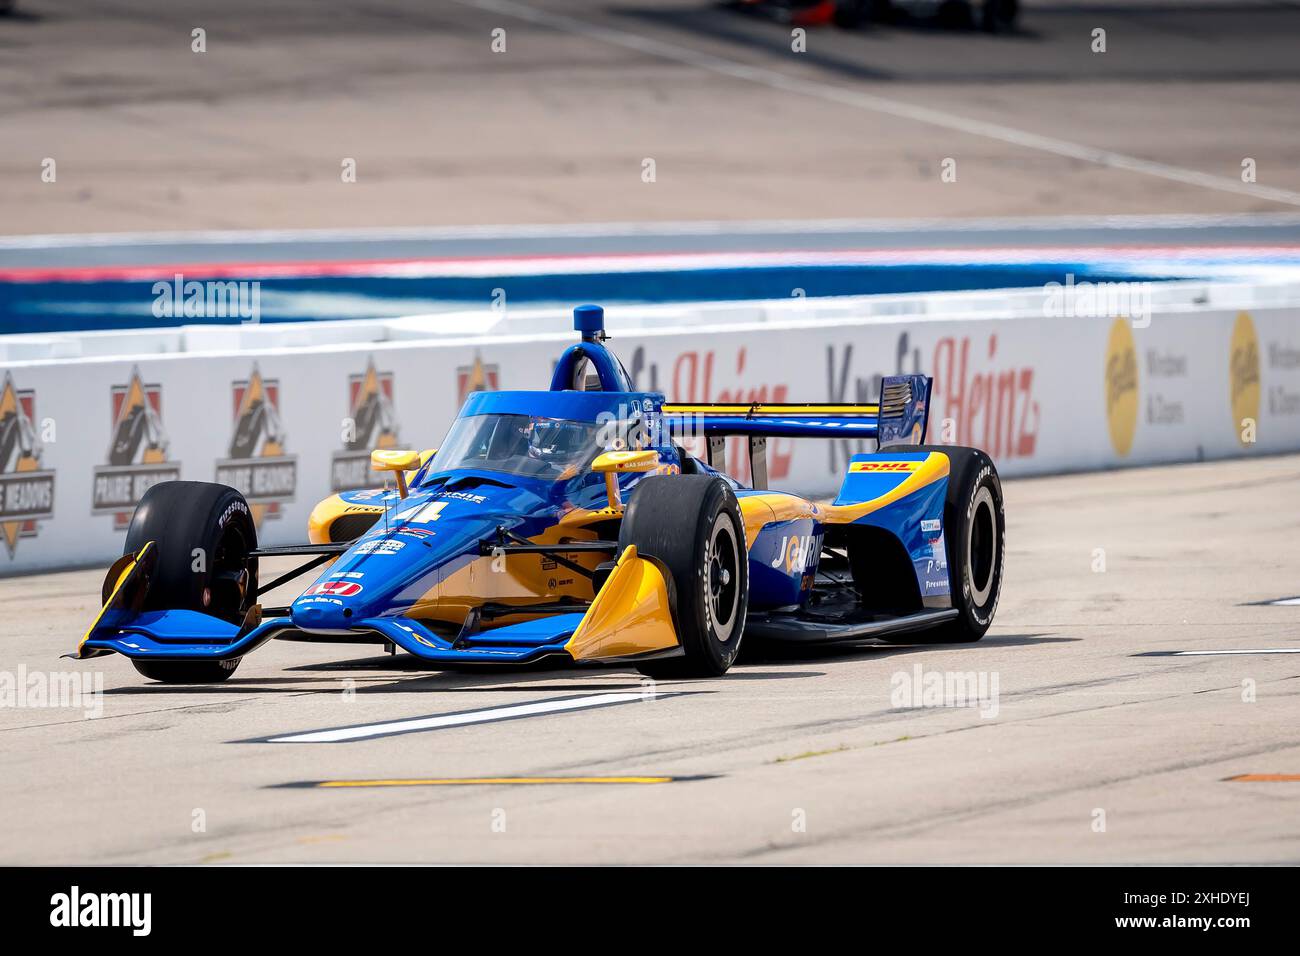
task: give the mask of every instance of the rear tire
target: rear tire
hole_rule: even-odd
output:
[[[736,659],[743,636],[748,604],[748,560],[743,521],[735,494],[726,482],[712,474],[646,477],[635,485],[620,528],[619,552],[633,544],[639,554],[659,560],[671,579],[676,599],[674,621],[685,656],[640,664],[637,670],[651,677],[715,677],[723,675]]]
[[[248,503],[238,490],[224,485],[203,482],[175,481],[157,483],[146,492],[136,509],[128,532],[124,553],[135,553],[152,540],[158,553],[143,605],[143,610],[193,610],[239,625],[256,599],[258,578],[257,560],[248,556],[257,546],[256,529]],[[147,678],[167,683],[218,683],[229,678],[241,660],[236,658],[224,661],[132,661],[138,671]]]
[[[989,456],[978,449],[955,446],[934,446],[892,445],[880,451],[915,452],[941,452],[949,458],[950,468],[944,511],[944,538],[953,607],[959,611],[958,618],[933,629],[889,640],[896,643],[968,643],[980,640],[991,624],[999,600],[1005,561],[1005,518],[1000,478]]]

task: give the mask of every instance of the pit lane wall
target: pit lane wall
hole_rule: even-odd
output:
[[[679,402],[874,401],[882,374],[919,371],[935,377],[930,440],[984,447],[1008,476],[1300,451],[1300,296],[1298,288],[1224,291],[1191,285],[1142,323],[1114,317],[1045,318],[1038,296],[965,296],[732,304],[664,309],[609,309],[612,343],[641,389],[659,390]],[[482,314],[403,320],[383,326],[343,323],[296,331],[249,330],[244,340],[205,341],[201,329],[175,340],[141,337],[73,343],[10,342],[0,367],[0,575],[103,563],[120,554],[132,507],[150,483],[166,479],[217,480],[242,488],[254,506],[264,544],[301,542],[312,505],[335,490],[377,484],[367,467],[370,447],[436,447],[466,394],[476,389],[545,388],[556,356],[575,338],[562,311],[550,310],[486,322]],[[834,493],[849,457],[869,443],[777,440],[768,443],[770,484],[814,494]],[[727,453],[732,474],[748,477],[743,449],[738,439]],[[13,360],[15,355],[79,351],[86,357]],[[285,335],[329,344],[287,345]],[[485,334],[447,334],[476,324]]]

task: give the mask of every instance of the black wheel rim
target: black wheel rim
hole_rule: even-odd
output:
[[[245,612],[250,584],[248,565],[249,548],[242,530],[231,521],[223,530],[212,558],[211,582],[204,611],[219,617],[237,622],[241,621]]]

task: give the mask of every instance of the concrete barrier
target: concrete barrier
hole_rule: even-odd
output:
[[[675,401],[855,401],[875,399],[881,374],[920,371],[935,377],[930,440],[984,447],[1008,476],[1300,451],[1300,282],[1234,282],[1166,282],[1153,286],[1147,314],[1138,320],[1102,315],[1061,315],[1044,290],[610,308],[612,343],[640,388],[659,390]],[[554,359],[573,336],[564,310],[499,313],[482,311],[375,322],[233,327],[13,337],[0,343],[0,574],[103,563],[120,553],[132,507],[151,482],[173,478],[233,482],[248,493],[266,543],[301,542],[311,506],[331,491],[373,482],[365,464],[371,446],[436,446],[467,393],[477,389],[545,387]],[[774,440],[768,447],[771,484],[817,494],[834,491],[854,442]],[[728,454],[737,477],[746,478],[739,445]]]

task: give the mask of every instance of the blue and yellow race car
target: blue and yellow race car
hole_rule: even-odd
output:
[[[436,451],[376,450],[371,465],[392,474],[395,486],[336,494],[317,505],[310,518],[307,545],[259,548],[250,507],[236,488],[204,482],[166,481],[150,488],[134,512],[123,555],[107,573],[100,612],[73,656],[125,655],[145,677],[167,683],[207,683],[228,679],[245,655],[271,639],[384,644],[440,666],[539,661],[622,661],[652,676],[710,677],[725,674],[746,640],[829,642],[866,640],[963,642],[979,640],[990,625],[999,598],[1005,553],[1003,499],[998,473],[987,455],[975,449],[924,445],[931,381],[920,375],[885,377],[878,404],[672,405],[659,393],[634,391],[626,370],[605,344],[603,310],[583,305],[574,311],[581,340],[562,353],[548,390],[473,393]],[[774,437],[875,438],[878,452],[852,455],[837,498],[823,503],[766,488],[766,441]],[[752,488],[719,471],[725,442],[738,436],[748,447]],[[323,567],[315,581],[287,607],[264,607],[258,597],[296,577]],[[260,558],[302,555],[304,566],[268,582],[259,577]],[[702,459],[682,446],[703,447]]]

